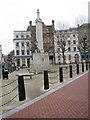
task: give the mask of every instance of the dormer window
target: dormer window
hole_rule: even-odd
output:
[[[16,34],[16,38],[19,38],[18,34],[17,36]]]

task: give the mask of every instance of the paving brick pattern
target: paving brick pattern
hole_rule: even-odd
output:
[[[10,118],[15,118],[13,119],[18,118],[88,118],[88,73],[83,76],[79,78],[80,79],[74,81],[60,89],[49,95],[33,104],[23,109],[9,117]]]

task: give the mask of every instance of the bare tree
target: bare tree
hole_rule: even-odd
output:
[[[81,41],[78,47],[79,51],[82,52],[83,52],[83,56],[86,62],[87,60],[88,62],[88,54],[90,47],[87,41],[87,37],[85,36],[84,36]]]
[[[60,56],[62,56],[63,60],[63,64],[67,63],[66,62],[65,53],[70,47],[66,48],[66,41],[61,39],[62,40],[58,41],[58,47],[59,45],[58,50],[59,51],[57,51]]]
[[[64,30],[69,28],[70,26],[68,22],[62,21],[57,21],[56,29],[60,30]]]

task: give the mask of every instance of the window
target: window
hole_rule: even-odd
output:
[[[76,44],[76,40],[73,40],[73,44]]]
[[[26,35],[26,38],[29,38],[29,35]]]
[[[17,66],[20,66],[20,59],[16,59],[17,63]]]
[[[22,51],[22,55],[24,55],[25,54],[23,49]]]
[[[76,51],[76,47],[73,47],[73,51]]]
[[[58,60],[60,60],[60,56],[58,56]]]
[[[71,48],[69,46],[68,51],[71,51]]]
[[[79,62],[79,55],[77,54],[75,54],[75,62]]]
[[[72,44],[71,43],[69,39],[68,41],[68,45]]]
[[[25,43],[27,44],[27,47],[29,47],[29,42]]]
[[[24,47],[24,42],[21,43],[22,47]]]
[[[16,46],[17,47],[19,47],[19,43],[17,41]]]
[[[30,58],[28,58],[27,61],[27,66],[30,66]]]
[[[84,55],[81,56],[84,60],[85,56]]]
[[[29,55],[29,50],[27,50],[27,55]]]
[[[75,37],[75,34],[73,34],[73,37]]]
[[[19,55],[19,50],[16,50],[16,55]]]
[[[69,54],[68,59],[71,60],[71,55],[70,56]]]

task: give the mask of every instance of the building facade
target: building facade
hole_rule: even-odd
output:
[[[81,60],[80,52],[79,51],[77,45],[78,47],[78,29],[76,28],[69,28],[71,29],[64,30],[56,31],[55,36],[55,43],[54,41],[55,45],[55,62],[58,63],[63,63],[63,58],[62,53],[63,55],[62,51],[64,51],[61,49],[65,49],[64,53],[65,57],[65,62],[67,63],[71,63],[80,62]],[[59,48],[61,47],[57,44],[60,42],[61,42],[60,44],[62,44],[62,42],[60,41],[65,41],[65,48]]]
[[[29,31],[14,31],[14,40],[13,38],[14,45],[14,49],[15,61],[15,65],[18,66],[28,66],[26,67],[30,66],[30,60],[32,56],[31,53],[31,32]]]

